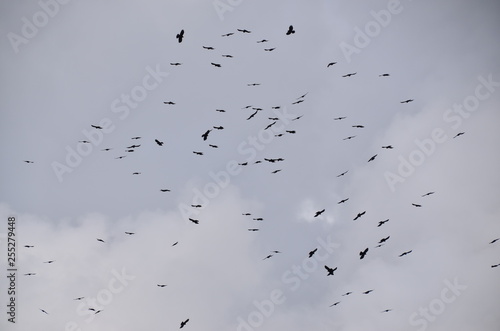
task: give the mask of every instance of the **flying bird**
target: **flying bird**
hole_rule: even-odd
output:
[[[211,131],[211,129],[208,130],[203,134],[200,136],[202,137],[204,141],[207,140],[208,136]]]
[[[354,138],[357,136],[349,136],[343,139],[344,140],[349,140]]]
[[[247,84],[247,86],[258,86],[262,84],[259,83],[249,83],[251,84]]]
[[[286,33],[286,35],[294,34],[295,32],[295,31],[292,25],[290,25]]]
[[[272,51],[276,49],[274,48],[266,48],[268,49],[264,49],[264,51]]]
[[[339,177],[344,176],[348,171],[348,170],[344,172],[336,176]]]
[[[134,140],[141,139],[141,137],[139,136],[135,136],[137,137],[133,137],[130,139],[136,139]]]
[[[163,287],[161,288],[168,286],[165,284],[157,284],[158,287]]]
[[[220,64],[211,62],[212,65],[216,67],[221,67],[221,65]]]
[[[129,235],[133,235],[136,233],[132,232],[125,232],[125,234]]]
[[[27,274],[23,274],[26,276],[36,275],[36,273],[25,273]]]
[[[456,138],[464,134],[466,132],[460,132],[456,134],[453,138]]]
[[[214,50],[214,48],[209,46],[201,46],[205,49],[210,50]]]
[[[102,129],[102,127],[97,125],[92,125],[90,126],[96,129]]]
[[[172,190],[168,189],[160,189],[161,192],[169,192]]]
[[[389,235],[388,237],[387,237],[380,239],[379,244],[382,243],[386,242],[390,237]]]
[[[344,117],[339,117],[333,119],[335,120],[341,120],[346,118],[345,115]]]
[[[188,219],[195,224],[199,224],[199,220],[191,218]]]
[[[131,173],[134,175],[138,175],[142,173],[139,172],[138,172]]]
[[[79,297],[72,300],[77,300],[78,301],[84,299],[84,297]]]
[[[364,128],[364,126],[362,125],[354,125],[351,127],[356,128]]]
[[[46,314],[48,314],[45,310],[41,309],[38,309],[41,311]]]
[[[180,327],[181,328],[182,328],[188,323],[189,319],[190,318],[186,319],[186,320],[181,322]]]
[[[29,160],[24,160],[23,162],[30,164],[35,163],[33,161]]]
[[[337,269],[337,267],[333,268],[331,268],[326,265],[324,266],[328,273],[327,276],[334,275],[334,271],[338,270]]]
[[[492,244],[498,241],[499,239],[500,241],[500,238],[497,238],[493,240],[488,244]]]
[[[388,145],[386,146],[382,146],[382,148],[387,149],[393,149],[393,146],[392,145]]]
[[[294,130],[286,130],[285,132],[292,134],[295,134],[297,132]]]
[[[233,58],[233,56],[228,54],[223,54],[222,57],[231,58]]]
[[[409,254],[413,251],[411,250],[404,252],[398,256],[401,257]]]
[[[81,140],[77,142],[84,143],[90,143],[90,141],[85,140]]]
[[[327,68],[336,64],[338,62],[331,62],[327,64]]]
[[[264,130],[266,130],[270,128],[278,122],[276,121],[273,122],[265,127]]]
[[[227,112],[225,110],[221,109],[216,109],[217,112]]]
[[[96,240],[100,242],[105,243],[105,241],[99,238],[96,238]]]
[[[315,249],[309,252],[308,255],[310,259],[314,254],[315,254],[318,249],[316,247]]]
[[[263,260],[271,258],[273,255],[274,254],[269,254],[271,255],[267,255]]]
[[[258,221],[263,221],[263,218],[261,217],[257,218],[253,218],[253,220]]]
[[[343,77],[349,77],[357,74],[357,72],[353,72],[355,73],[349,73],[342,76]]]
[[[157,139],[155,139],[155,142],[160,146],[161,146],[165,143],[161,141],[160,141]]]
[[[183,64],[181,63],[176,62],[174,63],[170,63],[170,65],[174,66],[178,66]]]
[[[365,214],[367,212],[365,211],[358,213],[354,219],[353,220],[355,221]]]
[[[431,195],[435,193],[436,192],[429,192],[423,195],[421,196],[423,197]]]
[[[352,294],[352,292],[346,292],[346,293],[341,296],[346,296]]]
[[[230,36],[234,34],[232,31],[231,33],[223,34],[222,37],[225,37]]]
[[[276,170],[272,171],[273,174],[277,173],[281,171],[281,169]]]
[[[250,115],[247,119],[248,120],[250,120],[252,118],[257,114],[259,110],[256,110],[255,112]]]
[[[24,245],[24,247],[28,248],[32,248],[35,246],[29,245]]]
[[[422,207],[422,205],[418,204],[412,203],[413,206],[418,207]]]
[[[381,222],[380,220],[377,226],[378,227],[382,226],[384,224],[390,220],[388,219],[382,221]]]
[[[318,217],[319,216],[326,211],[324,210],[326,209],[321,209],[323,210],[317,211],[314,216],[314,217]]]
[[[330,307],[338,305],[340,302],[341,301],[338,301],[336,302],[331,305],[330,306]]]
[[[203,153],[202,152],[194,151],[193,152],[194,154],[199,155],[203,155]]]
[[[237,29],[237,31],[244,33],[251,33],[251,31],[244,29]]]
[[[200,208],[203,206],[199,204],[192,204],[191,207],[196,208]]]
[[[50,261],[46,261],[42,263],[46,263],[50,264],[56,261],[52,260],[48,260]]]
[[[259,229],[251,228],[252,229],[248,229],[248,231],[259,231]]]
[[[362,259],[366,256],[366,255],[369,249],[370,248],[366,248],[366,249],[362,251],[360,251],[359,255],[361,260]]]
[[[261,39],[263,40],[257,41],[257,43],[262,43],[267,42],[269,41],[265,39]]]
[[[178,243],[178,241],[174,243],[173,242],[172,247],[177,245]]]
[[[369,162],[373,161],[377,156],[379,154],[375,154],[375,155],[371,157],[368,161]]]
[[[179,43],[181,43],[183,39],[184,35],[184,30],[181,30],[180,33],[177,34],[176,37]]]
[[[113,148],[104,148],[106,149],[102,149],[101,151],[109,151]]]
[[[401,103],[409,103],[415,100],[411,99],[408,99],[400,102]]]
[[[171,105],[175,105],[175,102],[169,101],[163,102],[165,104]]]
[[[364,294],[368,294],[374,291],[372,290],[368,290],[362,293]]]
[[[336,204],[339,204],[344,203],[348,201],[350,199],[348,198],[344,199],[343,199]]]
[[[491,268],[495,268],[500,266],[500,264],[494,264],[496,265],[491,265]]]
[[[391,76],[389,74],[385,73],[378,76],[381,77],[386,77]]]

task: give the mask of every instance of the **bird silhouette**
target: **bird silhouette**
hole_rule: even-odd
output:
[[[157,284],[157,286],[162,288],[168,286],[165,284]]]
[[[176,37],[179,43],[181,43],[183,40],[184,34],[184,30],[181,30],[180,33],[177,34]]]
[[[24,245],[24,247],[28,248],[32,248],[35,246],[29,245]]]
[[[326,265],[324,266],[328,273],[327,276],[334,275],[334,271],[338,270],[337,269],[337,267],[333,268],[331,268]]]
[[[191,207],[196,208],[200,208],[203,206],[199,204],[192,204]]]
[[[203,155],[203,153],[198,151],[193,151],[194,154],[199,155]]]
[[[341,301],[338,301],[336,302],[331,305],[330,306],[330,307],[338,305],[340,302]]]
[[[50,264],[56,261],[53,260],[49,260],[42,263],[46,263]]]
[[[436,192],[429,192],[427,193],[422,195],[422,197],[425,197],[433,194]]]
[[[386,77],[391,76],[389,74],[385,73],[378,76],[381,77]]]
[[[368,290],[362,293],[364,294],[368,294],[374,291],[372,290]]]
[[[175,102],[169,101],[165,101],[162,103],[170,105],[175,105]]]
[[[319,216],[326,211],[324,210],[326,209],[321,209],[323,210],[317,211],[314,216],[314,217],[318,217]]]
[[[160,189],[161,192],[169,192],[172,190],[168,189]]]
[[[259,231],[259,229],[253,228],[249,229],[247,230],[249,231]]]
[[[327,68],[336,64],[338,62],[331,62],[327,64]]]
[[[453,138],[456,138],[464,134],[466,132],[460,132],[456,134]]]
[[[283,170],[279,169],[277,170],[272,171],[273,174],[277,173]]]
[[[201,136],[205,142],[207,140],[208,136],[211,131],[211,129],[208,130],[203,134]]]
[[[315,254],[318,249],[316,247],[315,249],[309,252],[308,255],[310,259],[314,254]]]
[[[96,129],[102,129],[102,127],[97,125],[92,125],[90,126]]]
[[[492,244],[498,241],[499,239],[500,241],[500,238],[497,238],[493,240],[488,244]]]
[[[384,313],[392,311],[392,309],[386,309],[381,312]]]
[[[99,238],[96,238],[96,240],[100,242],[105,243],[105,241]]]
[[[339,177],[344,176],[347,172],[348,174],[348,170],[336,176]]]
[[[221,67],[221,64],[211,62],[212,65],[216,67]]]
[[[125,232],[125,234],[129,235],[133,235],[136,233],[132,232]]]
[[[415,100],[411,99],[408,99],[400,102],[401,103],[409,103]]]
[[[404,252],[399,255],[399,257],[402,257],[411,253],[413,251],[411,250]]]
[[[347,296],[353,293],[351,292],[347,292],[341,296]]]
[[[180,327],[181,328],[182,328],[188,323],[189,319],[190,318],[186,319],[186,320],[181,322]]]
[[[348,201],[350,199],[348,198],[344,199],[343,199],[336,204],[339,204],[344,203]]]
[[[382,146],[382,148],[387,149],[393,149],[393,146],[392,145],[388,145],[386,146]]]
[[[214,48],[210,46],[201,46],[205,49],[210,50],[214,50]]]
[[[369,249],[370,248],[366,248],[365,250],[359,252],[360,259],[363,259],[366,255]]]
[[[77,300],[78,301],[84,299],[84,297],[79,297],[72,300]]]
[[[222,35],[222,37],[225,37],[230,36],[234,34],[232,31],[231,33],[227,33]]]
[[[275,48],[266,48],[268,49],[264,49],[264,51],[268,51],[269,52],[275,50]]]
[[[362,125],[354,125],[351,127],[356,128],[364,128],[364,126]]]
[[[249,116],[246,120],[249,120],[255,116],[259,111],[260,110],[257,110]]]
[[[358,213],[353,220],[355,221],[365,214],[367,212],[365,211]]]
[[[221,109],[216,109],[217,112],[227,112],[225,110]]]
[[[335,120],[341,120],[347,118],[344,116],[342,117],[337,117],[333,119]]]
[[[41,311],[46,314],[48,314],[45,310],[41,309],[38,309]]]
[[[257,41],[257,43],[261,43],[268,42],[268,40],[264,39]]]
[[[36,275],[36,273],[26,273],[23,275],[27,276]]]
[[[174,63],[170,63],[170,65],[175,66],[183,65],[181,64],[183,63],[176,62]]]
[[[418,207],[422,207],[422,205],[418,204],[412,203],[413,206]]]
[[[378,227],[382,226],[384,224],[390,220],[388,219],[382,221],[381,222],[380,220],[377,226]]]
[[[244,33],[251,33],[251,31],[244,29],[237,29],[237,31]]]
[[[369,162],[373,161],[374,159],[375,161],[375,157],[376,158],[378,154],[375,154],[375,155],[371,157],[368,161]]]
[[[23,162],[30,164],[34,163],[34,161],[28,160],[24,160]]]
[[[491,268],[495,268],[500,266],[500,264],[494,264],[496,265],[491,265]]]
[[[271,258],[273,255],[274,254],[269,254],[271,255],[267,255],[263,260]]]
[[[349,136],[343,139],[344,140],[349,140],[354,138],[357,136]]]
[[[155,142],[160,146],[162,146],[164,143],[163,142],[158,140],[159,139],[155,139]]]
[[[355,73],[349,73],[342,76],[343,77],[350,77],[357,74],[357,72],[353,72]]]
[[[286,35],[294,34],[295,32],[295,31],[292,25],[290,25],[286,33]]]
[[[380,239],[379,244],[382,243],[386,242],[390,237],[391,236],[387,236],[387,237]]]
[[[199,224],[199,220],[191,218],[188,219],[195,224]]]

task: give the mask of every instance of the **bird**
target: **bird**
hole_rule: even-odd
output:
[[[248,162],[244,162],[242,163],[238,163],[238,165],[244,166],[248,165]]]
[[[191,207],[196,208],[201,208],[202,206],[203,205],[196,204],[192,204]]]
[[[384,313],[392,311],[392,309],[386,309],[381,312]]]
[[[96,310],[94,314],[97,314],[103,311],[101,310],[97,310],[97,312]]]
[[[393,146],[391,145],[385,145],[387,146],[382,146],[382,148],[387,149],[393,149]]]
[[[248,229],[248,231],[259,231],[259,229],[251,228],[252,229]]]
[[[276,49],[274,48],[266,48],[268,49],[264,49],[264,51],[272,51]]]
[[[105,241],[99,238],[96,238],[96,240],[100,242],[105,243]]]
[[[205,49],[210,50],[214,50],[214,48],[210,46],[201,46]]]
[[[267,255],[263,260],[271,258],[273,255],[274,254],[269,254],[271,255]]]
[[[323,210],[318,211],[317,210],[314,216],[314,217],[318,217],[319,216],[326,211],[324,210],[326,209],[321,209]]]
[[[387,77],[391,75],[389,74],[386,73],[379,75],[379,77]]]
[[[308,255],[310,259],[314,254],[315,254],[318,249],[316,247],[315,249],[309,252]]]
[[[179,43],[181,43],[183,39],[184,35],[184,30],[181,30],[180,33],[177,34],[176,37]]]
[[[453,138],[456,138],[464,134],[466,132],[460,132],[456,134]]]
[[[190,318],[186,319],[186,320],[181,322],[180,327],[181,328],[182,328],[188,323],[189,319]]]
[[[257,41],[257,43],[261,43],[268,42],[268,40],[264,39]]]
[[[258,86],[262,84],[259,83],[249,83],[251,84],[247,84],[247,86]]]
[[[86,140],[81,140],[77,142],[84,143],[90,143],[90,141]]]
[[[293,104],[298,104],[304,102],[304,100],[300,99],[302,100],[298,100],[292,103]]]
[[[334,271],[338,270],[337,269],[337,267],[333,268],[331,268],[326,265],[324,266],[328,273],[327,276],[334,275]]]
[[[304,116],[302,115],[301,115],[291,120],[294,121],[299,119]]]
[[[368,290],[364,292],[362,293],[364,294],[368,294],[372,292],[374,290]]]
[[[500,238],[497,238],[493,240],[488,244],[492,244],[498,241],[499,239],[500,241]]]
[[[408,100],[404,100],[399,103],[409,103],[415,100],[411,99],[406,99]]]
[[[360,259],[363,259],[366,255],[369,249],[369,248],[364,249],[366,250],[360,251],[359,256],[360,254]]]
[[[234,34],[232,31],[231,33],[227,33],[222,35],[222,37],[225,37],[230,36]]]
[[[199,155],[203,155],[203,153],[202,152],[194,151],[193,152],[194,154]]]
[[[164,284],[157,284],[158,287],[165,287],[168,285]]]
[[[211,129],[208,130],[203,134],[201,136],[205,142],[207,140],[208,136],[211,131]]]
[[[28,160],[23,160],[23,162],[30,164],[34,163],[34,161]]]
[[[244,29],[237,29],[237,31],[244,33],[251,33],[251,31]]]
[[[364,126],[362,125],[354,125],[351,127],[356,128],[364,128]]]
[[[413,251],[411,250],[404,252],[398,256],[401,257],[409,254]]]
[[[102,129],[102,127],[97,125],[92,125],[90,126],[96,129]]]
[[[336,64],[338,62],[331,62],[327,64],[327,68]]]
[[[227,112],[225,110],[221,109],[216,109],[217,112]]]
[[[422,197],[428,196],[433,194],[436,192],[429,192],[427,193],[422,195]]]
[[[191,218],[188,219],[195,224],[199,224],[199,220]]]
[[[172,247],[177,245],[178,243],[178,241],[174,243],[173,242]]]
[[[381,222],[380,220],[377,226],[378,227],[382,226],[384,224],[390,220],[388,219],[382,221]]]
[[[32,248],[35,246],[29,245],[24,245],[24,247],[28,248]]]
[[[223,54],[222,57],[231,58],[233,58],[233,56],[228,54]]]
[[[141,139],[141,137],[139,136],[135,136],[137,137],[133,137],[130,139],[136,139],[134,140]]]
[[[253,220],[258,221],[263,221],[263,218],[261,217],[257,218],[253,218]]]
[[[84,299],[84,297],[79,297],[72,300],[77,300],[78,301]]]
[[[336,204],[339,204],[344,203],[348,201],[350,199],[348,198],[344,199],[343,199]]]
[[[132,232],[125,232],[125,234],[129,235],[133,235],[136,233]]]
[[[495,268],[500,266],[500,264],[494,264],[496,265],[491,265],[491,268]]]
[[[286,33],[286,35],[294,34],[295,32],[295,31],[292,25],[290,25]]]
[[[162,103],[170,105],[175,105],[175,102],[170,101],[166,101]]]
[[[170,63],[170,65],[175,66],[183,65],[181,64],[183,63],[175,62],[174,63]]]
[[[338,305],[340,302],[341,301],[338,301],[336,302],[331,305],[330,306],[330,307]]]
[[[160,146],[161,146],[165,143],[161,141],[160,141],[157,139],[155,139],[155,142]]]
[[[38,309],[41,311],[46,314],[48,314],[45,310],[41,309]]]
[[[252,214],[250,213],[243,213],[242,215],[246,216],[250,216]]]
[[[379,244],[382,243],[386,242],[390,237],[391,236],[387,236],[387,237],[380,239]]]
[[[101,151],[109,151],[113,148],[104,148],[106,149],[102,149]]]
[[[422,205],[418,204],[412,203],[413,206],[418,207],[422,207]]]
[[[275,250],[273,251],[271,252],[273,253],[275,253],[278,254],[282,252]]]
[[[118,157],[114,158],[116,159],[121,159],[127,157],[125,156],[120,156]]]
[[[42,263],[46,263],[50,264],[56,261],[53,260],[49,260]]]
[[[357,74],[357,72],[353,72],[355,73],[349,73],[342,76],[343,77],[349,77]]]
[[[131,173],[134,175],[138,175],[142,173],[139,172],[138,172]]]
[[[343,139],[344,140],[349,140],[354,138],[357,136],[349,136]]]
[[[246,120],[250,120],[252,118],[257,114],[259,110],[257,110],[249,116]]]
[[[160,189],[161,192],[169,192],[172,190],[168,189]]]
[[[348,170],[336,176],[339,177],[344,176],[347,172],[348,174]]]
[[[346,296],[352,294],[352,292],[346,292],[346,293],[341,296]]]
[[[297,132],[294,130],[286,130],[285,132],[292,134],[295,134]]]
[[[273,122],[265,127],[264,130],[266,130],[270,128],[278,122],[276,121]]]
[[[277,173],[281,171],[281,169],[276,170],[272,171],[273,174]]]
[[[354,221],[358,219],[366,213],[366,211],[365,211],[358,213],[353,220],[354,220]]]
[[[345,116],[343,117],[337,117],[333,119],[335,120],[341,120],[347,118]]]
[[[24,276],[36,275],[36,273],[27,273],[23,275],[26,275]]]
[[[371,157],[368,161],[369,162],[373,161],[377,156],[379,154],[375,154],[375,155]]]
[[[221,65],[220,64],[211,62],[212,65],[216,67],[221,67]]]

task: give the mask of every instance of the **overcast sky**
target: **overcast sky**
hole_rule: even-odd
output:
[[[500,241],[489,243],[500,236],[500,131],[499,2],[494,0],[310,1],[221,0],[217,1],[54,1],[1,2],[0,7],[0,88],[2,170],[0,174],[1,261],[5,271],[7,217],[17,217],[17,323],[7,322],[7,282],[1,281],[1,330],[175,330],[188,318],[185,330],[373,330],[470,330],[497,331],[500,327],[500,266]],[[182,44],[175,36],[184,29]],[[337,268],[331,277],[325,267]],[[295,33],[286,34],[291,24]],[[362,260],[359,253],[368,248]]]

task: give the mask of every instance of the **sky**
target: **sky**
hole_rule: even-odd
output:
[[[0,121],[2,164],[0,175],[0,229],[2,330],[176,330],[185,320],[184,330],[363,330],[470,330],[497,331],[500,327],[499,305],[500,239],[500,165],[498,124],[500,119],[500,46],[498,42],[500,3],[494,0],[348,1],[257,0],[109,1],[42,0],[0,3]],[[15,217],[16,237],[15,324],[8,320],[9,286],[7,266],[8,218]],[[175,37],[184,29],[182,43]],[[336,269],[329,277],[325,266]]]

